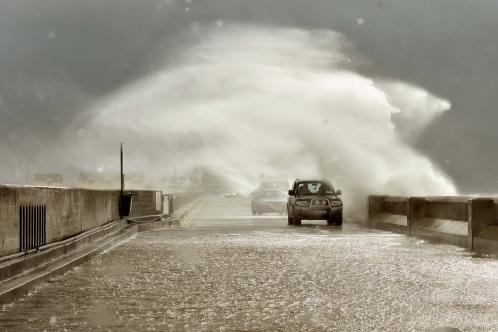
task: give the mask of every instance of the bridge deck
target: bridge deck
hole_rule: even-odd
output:
[[[348,224],[341,228],[326,226],[324,222],[305,222],[302,227],[287,226],[286,220],[279,216],[251,217],[247,199],[210,198],[193,211],[181,227],[139,234],[136,238],[76,268],[64,276],[53,280],[26,298],[3,308],[0,314],[0,326],[9,329],[79,329],[174,330],[318,330],[360,331],[378,330],[432,330],[452,327],[464,330],[498,330],[498,262],[492,259],[475,257],[468,251],[449,245],[436,245],[402,235],[366,229]]]

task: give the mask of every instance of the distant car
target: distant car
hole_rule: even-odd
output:
[[[232,198],[237,197],[237,193],[233,191],[229,190],[230,191],[226,191],[224,195],[226,199],[227,198]]]
[[[288,225],[301,225],[302,219],[315,220],[319,219],[326,220],[328,224],[342,225],[342,221],[343,203],[339,196],[342,192],[339,190],[335,190],[331,184],[322,180],[301,180],[297,179],[288,193],[289,194],[287,202],[288,220]]]
[[[285,191],[279,190],[259,190],[252,194],[251,204],[252,214],[255,215],[260,215],[264,213],[274,213],[285,214],[286,211],[287,199]]]

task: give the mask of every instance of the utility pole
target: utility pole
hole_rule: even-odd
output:
[[[120,184],[121,182],[120,193],[122,197],[124,190],[124,184],[125,186],[124,179],[124,175],[123,156],[123,145],[121,142],[120,147]]]
[[[121,220],[123,217],[123,206],[124,202],[123,198],[124,188],[124,175],[123,156],[123,143],[120,143],[120,190],[119,207]]]

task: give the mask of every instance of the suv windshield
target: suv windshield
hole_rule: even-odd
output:
[[[335,194],[333,187],[329,184],[323,182],[317,181],[315,182],[311,181],[309,182],[302,182],[298,184],[297,191],[297,195],[304,195],[317,194],[321,195],[328,194]]]

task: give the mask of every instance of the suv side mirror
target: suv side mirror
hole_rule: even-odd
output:
[[[289,190],[288,193],[289,196],[294,196],[294,190]]]
[[[342,191],[340,190],[336,190],[336,195],[341,195],[342,193]]]

